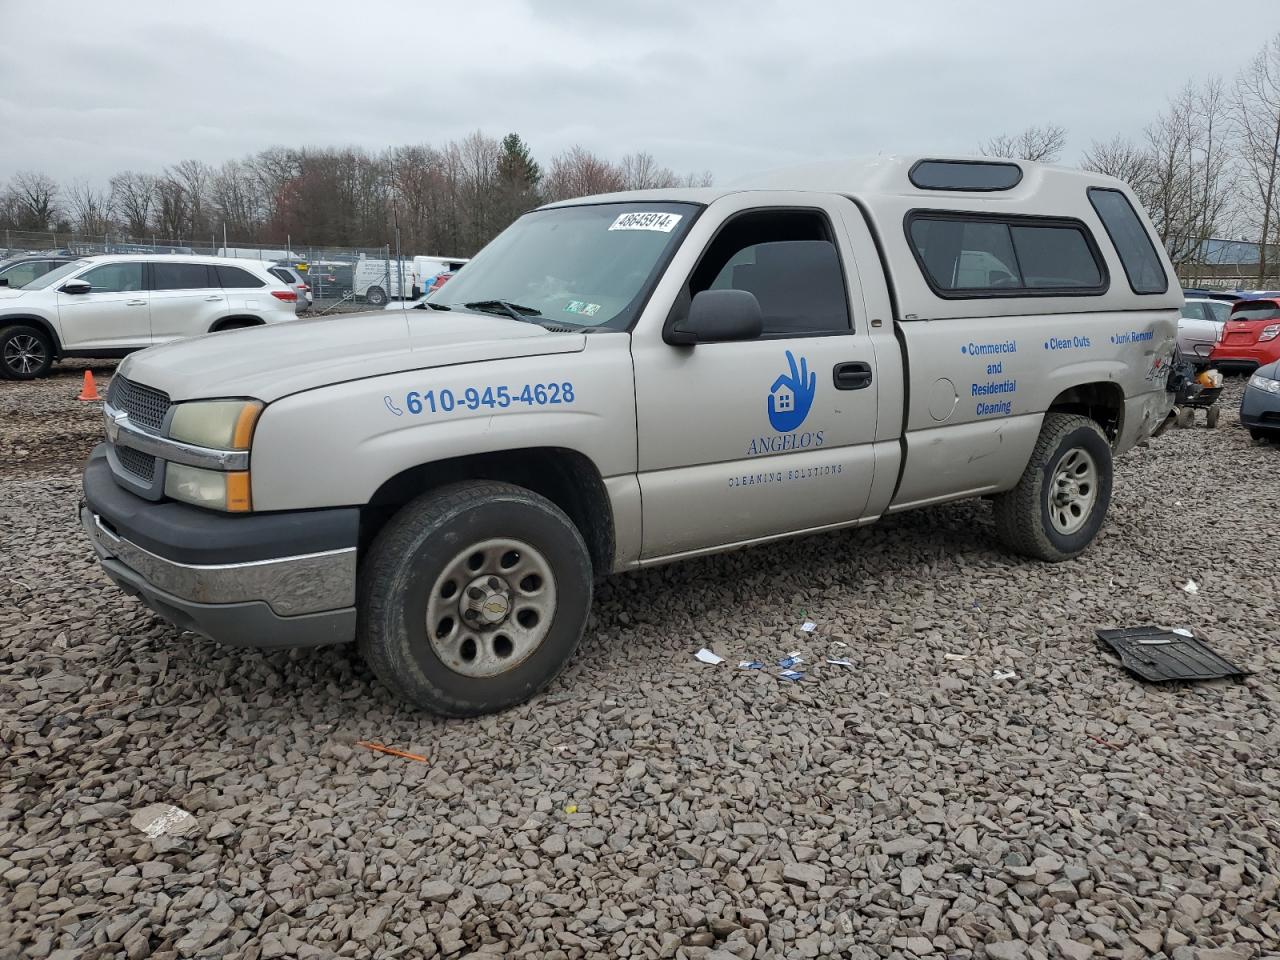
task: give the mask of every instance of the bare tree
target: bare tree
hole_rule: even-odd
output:
[[[93,236],[105,236],[113,226],[111,199],[108,192],[92,186],[85,180],[73,181],[66,191],[67,203],[74,227],[78,232]]]
[[[623,180],[623,189],[630,190],[670,188],[681,185],[681,179],[669,168],[660,166],[652,155],[647,152],[641,151],[628,154],[622,158],[618,168]]]
[[[204,236],[210,228],[209,215],[210,189],[213,171],[207,164],[197,160],[183,160],[165,172],[166,177],[182,187],[185,196],[188,216],[182,235],[191,237]]]
[[[184,230],[189,224],[189,199],[182,183],[167,173],[155,180],[154,199],[154,215],[156,231],[164,238],[177,240],[183,237]]]
[[[1107,142],[1093,141],[1083,155],[1082,162],[1083,169],[1114,177],[1129,185],[1139,197],[1143,197],[1150,174],[1151,158],[1144,148],[1118,134]]]
[[[29,230],[47,230],[58,217],[58,184],[46,174],[29,171],[16,173],[9,184],[8,192],[17,228]]]
[[[1013,136],[1002,134],[983,142],[978,149],[983,156],[1053,163],[1059,158],[1066,142],[1066,129],[1053,123],[1042,126],[1032,126]]]
[[[625,189],[625,176],[619,168],[579,146],[575,146],[553,158],[544,183],[544,193],[547,200],[553,201],[594,194],[619,191]]]
[[[131,237],[138,238],[145,236],[150,228],[152,210],[155,203],[157,179],[154,175],[126,171],[112,177],[110,181],[111,204]]]
[[[1268,245],[1280,231],[1277,226],[1280,222],[1280,34],[1278,34],[1240,71],[1232,91],[1233,125],[1243,181],[1251,196],[1252,209],[1247,216],[1248,224],[1258,232],[1260,255],[1258,283],[1265,287],[1275,271],[1268,255]]]
[[[222,226],[230,237],[243,240],[256,240],[261,226],[261,203],[258,182],[252,171],[246,163],[232,160],[223,164],[212,177],[210,188],[211,199],[218,225]]]

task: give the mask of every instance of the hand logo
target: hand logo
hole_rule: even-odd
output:
[[[768,412],[770,423],[776,431],[785,433],[797,429],[807,417],[816,393],[816,373],[810,373],[807,368],[807,360],[801,357],[798,369],[794,355],[788,350],[786,356],[791,373],[781,375],[773,382],[768,399]]]

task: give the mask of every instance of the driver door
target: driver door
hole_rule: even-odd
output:
[[[825,195],[785,194],[785,202],[761,208],[759,195],[736,195],[713,204],[700,219],[701,253],[676,298],[673,314],[687,311],[691,299],[703,290],[736,289],[753,293],[765,317],[762,335],[752,340],[679,346],[666,343],[659,330],[637,331],[632,343],[637,395],[638,468],[643,510],[642,563],[855,521],[865,512],[871,486],[877,413],[875,362],[845,220],[858,214],[851,201]],[[698,242],[692,232],[686,247]]]
[[[90,292],[81,294],[56,293],[63,344],[67,350],[130,350],[149,346],[152,340],[149,311],[149,294],[144,285],[144,264],[140,260],[101,264],[80,273],[73,278],[91,283]]]

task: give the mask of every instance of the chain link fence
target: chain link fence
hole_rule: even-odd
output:
[[[256,260],[264,264],[292,267],[307,281],[313,300],[312,313],[327,313],[376,308],[394,299],[414,299],[434,280],[436,257],[418,258],[403,253],[398,261],[393,246],[369,247],[318,246],[292,241],[274,245],[221,240],[217,238],[176,240],[154,237],[132,237],[116,234],[95,235],[71,233],[5,230],[0,235],[0,259],[31,253],[58,253],[71,256],[114,254],[162,254],[216,256]]]

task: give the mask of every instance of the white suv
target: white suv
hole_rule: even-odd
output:
[[[119,255],[80,258],[15,290],[0,289],[0,376],[24,381],[45,375],[54,361],[63,357],[114,358],[156,344],[221,330],[293,320],[298,293],[256,261],[180,255]]]

